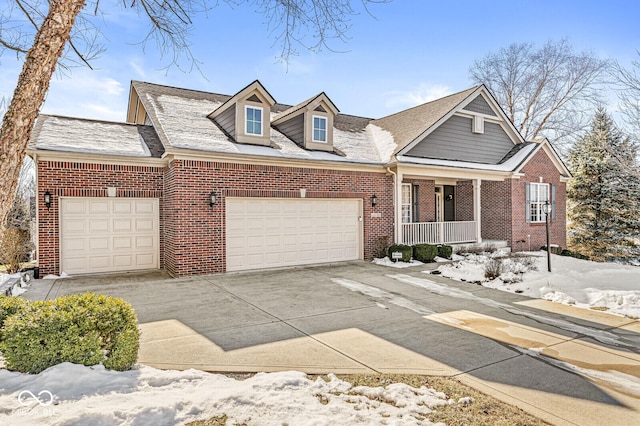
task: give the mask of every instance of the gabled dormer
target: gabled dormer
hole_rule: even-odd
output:
[[[258,80],[256,80],[237,93],[209,114],[209,118],[216,122],[235,142],[259,145],[270,145],[270,114],[271,108],[275,103],[274,99]]]
[[[324,92],[323,92],[311,98],[276,115],[272,121],[272,125],[300,146],[310,150],[333,151],[333,140],[334,118],[339,111],[333,103]]]

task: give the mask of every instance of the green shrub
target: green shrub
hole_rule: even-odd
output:
[[[17,313],[28,306],[30,302],[28,300],[21,297],[9,297],[4,295],[0,295],[0,343],[2,340],[2,328],[5,322],[8,317]]]
[[[65,296],[51,301],[34,302],[8,318],[5,322],[3,331],[4,339],[0,346],[9,369],[27,373],[38,373],[51,366],[64,362],[69,362],[86,365],[102,364],[107,368],[121,371],[129,369],[136,362],[139,343],[139,335],[136,315],[131,305],[121,299],[95,294],[87,293],[82,295]]]
[[[411,246],[400,244],[394,244],[389,247],[388,252],[388,256],[391,260],[392,258],[392,253],[395,252],[402,252],[402,257],[401,261],[406,262],[410,262],[412,254],[412,250]]]
[[[438,256],[443,258],[450,259],[452,255],[453,251],[453,247],[448,245],[441,245],[437,246],[437,254]]]
[[[421,262],[432,262],[438,254],[438,250],[437,246],[428,244],[418,244],[413,246],[413,254],[415,259]]]

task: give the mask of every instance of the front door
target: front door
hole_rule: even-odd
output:
[[[455,221],[455,186],[449,185],[443,185],[444,208],[443,206],[444,214],[444,221],[448,222]]]
[[[455,186],[449,185],[435,186],[435,217],[437,222],[447,221],[455,221]]]

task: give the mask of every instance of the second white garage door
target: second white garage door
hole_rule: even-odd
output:
[[[79,274],[154,269],[159,268],[159,203],[157,198],[96,198],[66,197],[60,199],[60,242],[61,270],[68,274]]]
[[[286,199],[264,198],[226,198],[226,247],[227,271],[233,271],[354,260],[362,258],[362,243],[361,200],[345,199]]]

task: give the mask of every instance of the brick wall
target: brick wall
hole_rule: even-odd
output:
[[[472,181],[468,180],[466,181],[459,181],[455,188],[455,213],[456,221],[474,221],[473,200],[473,185]]]
[[[60,250],[59,233],[59,197],[107,197],[107,187],[117,187],[117,197],[150,198],[160,198],[160,215],[163,216],[163,168],[155,167],[93,164],[69,162],[38,161],[37,166],[38,190],[37,198],[39,219],[38,239],[39,243],[39,264],[41,276],[61,273],[59,254]],[[163,268],[164,240],[163,224],[161,219],[160,224],[160,264]],[[42,194],[49,190],[52,194],[52,204],[50,210],[45,207]]]
[[[224,216],[226,196],[300,198],[299,188],[307,188],[306,198],[350,198],[363,200],[363,241],[364,257],[370,260],[378,237],[386,236],[393,241],[393,187],[391,177],[381,173],[358,172],[192,161],[173,161],[168,168],[132,166],[102,165],[62,162],[38,162],[39,192],[50,190],[53,195],[53,206],[48,210],[43,204],[42,195],[38,193],[39,213],[39,260],[42,274],[59,273],[59,245],[58,200],[59,196],[106,197],[106,187],[118,187],[117,197],[160,197],[160,266],[177,276],[223,272],[225,268],[225,223]],[[209,193],[214,190],[220,199],[212,209],[209,205]],[[378,200],[377,207],[371,207],[371,197],[375,194]],[[380,217],[372,217],[371,213],[380,213]]]
[[[306,198],[354,198],[363,200],[364,258],[371,259],[376,240],[379,236],[388,236],[391,242],[393,235],[392,179],[383,173],[357,172],[272,166],[232,164],[215,162],[177,160],[172,162],[165,174],[166,204],[164,217],[167,241],[165,265],[167,270],[174,275],[179,276],[221,272],[225,270],[226,255],[225,248],[225,200],[226,196],[241,197],[259,197],[300,198],[300,188],[306,188]],[[212,208],[207,204],[210,191],[215,191],[219,200]],[[375,194],[379,200],[375,209],[371,205],[371,197]],[[371,217],[372,212],[381,213],[381,217]]]
[[[524,248],[528,249],[530,239],[532,250],[537,250],[546,243],[546,232],[544,223],[527,223],[525,207],[526,191],[525,186],[526,182],[540,182],[540,176],[544,177],[542,182],[556,185],[556,220],[550,222],[550,243],[566,248],[566,183],[560,181],[560,174],[545,152],[541,148],[525,166],[522,171],[526,175],[518,180],[514,179],[511,183],[512,223],[512,239],[511,246],[515,251],[523,243],[517,243],[518,240],[525,240]]]
[[[511,222],[512,209],[510,192],[511,188],[511,180],[506,181],[482,181],[481,186],[481,230],[482,238],[486,240],[503,240],[509,242],[512,240],[511,235],[512,231]]]

